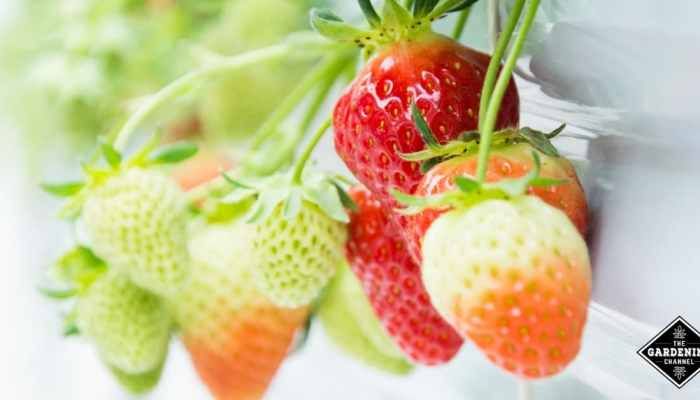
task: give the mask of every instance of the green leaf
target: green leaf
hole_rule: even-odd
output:
[[[526,140],[532,146],[544,154],[553,157],[559,157],[559,153],[549,140],[548,135],[542,132],[527,127],[523,127],[518,132],[519,136]],[[557,134],[563,130],[563,125],[556,130],[552,132]]]
[[[73,288],[65,289],[61,289],[49,288],[41,286],[37,288],[41,294],[48,298],[56,300],[64,300],[73,297],[77,294],[77,290]]]
[[[464,193],[471,193],[476,191],[480,189],[481,185],[478,181],[465,176],[458,176],[455,181],[458,188]]]
[[[413,15],[415,18],[419,18],[427,16],[434,8],[438,4],[439,0],[415,0],[413,7]]]
[[[87,195],[85,191],[83,191],[78,193],[73,197],[69,199],[66,203],[62,205],[57,214],[58,218],[62,219],[71,220],[75,219],[81,214],[82,208],[84,204],[87,199]]]
[[[421,136],[428,147],[434,149],[439,148],[440,144],[439,143],[428,126],[421,112],[414,101],[411,102],[411,108],[412,118]]]
[[[198,151],[198,147],[196,144],[189,142],[178,142],[173,144],[162,147],[156,150],[149,155],[149,160],[155,163],[162,164],[166,164],[177,163],[187,159],[195,155]]]
[[[359,209],[357,205],[354,200],[350,197],[343,187],[342,187],[336,182],[332,182],[336,189],[341,202],[344,208],[352,211],[356,213]]]
[[[529,186],[546,187],[557,186],[568,183],[570,181],[567,179],[557,179],[540,177],[536,177],[530,181]]]
[[[332,40],[344,42],[355,42],[361,38],[369,36],[369,32],[356,28],[351,25],[346,23],[331,11],[323,9],[312,9],[310,19],[311,26],[320,34],[325,37]]]
[[[122,160],[122,156],[110,143],[103,142],[100,146],[101,151],[104,158],[110,166],[114,168],[118,167]]]
[[[301,208],[302,204],[302,195],[299,188],[292,188],[290,192],[289,196],[286,200],[284,205],[283,214],[285,219],[290,220],[294,219],[298,214]]]
[[[370,0],[358,0],[359,5],[365,17],[372,28],[378,28],[381,24],[381,19],[374,8]]]
[[[539,175],[541,166],[541,162],[539,156],[536,151],[532,151],[532,155],[534,160],[534,165],[532,170],[524,176],[514,179],[503,179],[494,183],[486,183],[482,186],[487,190],[499,190],[511,196],[518,196],[526,193],[527,189],[530,185],[532,181],[536,179]]]
[[[53,183],[41,183],[40,185],[42,189],[46,192],[55,196],[62,197],[69,197],[74,195],[80,191],[85,185],[85,183],[75,181],[77,182]]]
[[[385,0],[384,6],[382,14],[385,26],[393,27],[399,29],[410,25],[412,21],[412,17],[410,13],[395,0]]]
[[[226,173],[222,173],[223,178],[235,188],[238,188],[255,190],[257,189],[251,185],[250,185],[232,177],[228,174]]]

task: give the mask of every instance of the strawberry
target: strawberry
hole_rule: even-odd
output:
[[[285,307],[297,307],[308,304],[317,297],[321,290],[335,273],[337,268],[344,260],[343,248],[347,234],[344,224],[331,218],[316,204],[301,199],[300,208],[291,219],[285,218],[283,205],[277,206],[268,218],[256,225],[257,231],[254,237],[255,256],[259,261],[259,266],[255,269],[256,281],[260,289],[273,303]]]
[[[536,378],[549,376],[561,371],[579,352],[591,289],[591,271],[586,245],[580,234],[564,213],[533,196],[520,195],[506,200],[487,200],[467,208],[457,208],[439,216],[428,230],[424,238],[422,274],[427,289],[436,308],[463,336],[472,340],[493,362],[519,377]]]
[[[94,343],[104,362],[126,374],[140,374],[149,372],[161,366],[167,354],[172,320],[163,303],[159,298],[135,285],[124,275],[115,270],[110,270],[94,282],[79,298],[76,307],[76,323],[82,335]]]
[[[161,377],[164,364],[164,361],[161,365],[149,371],[136,374],[130,374],[114,367],[110,367],[110,370],[113,375],[125,390],[132,394],[137,395],[144,394],[152,390],[158,383]]]
[[[441,144],[457,138],[460,134],[477,128],[481,90],[490,58],[486,55],[464,46],[448,38],[429,32],[422,32],[386,45],[361,71],[337,102],[333,114],[336,152],[357,179],[373,192],[386,207],[394,208],[397,204],[388,192],[392,186],[406,193],[414,193],[422,176],[418,163],[401,159],[400,153],[410,153],[425,149],[425,144],[411,118],[411,105],[414,101]],[[515,84],[511,81],[504,98],[497,124],[499,128],[516,127],[519,120],[519,99]]]
[[[241,223],[229,223],[207,226],[195,234],[189,244],[192,257],[192,278],[178,295],[170,301],[185,344],[198,374],[217,399],[260,399],[288,352],[296,333],[308,315],[307,308],[288,309],[275,306],[256,289],[253,283],[253,271],[258,265],[253,253],[251,238],[256,230],[254,226]]]
[[[411,371],[412,367],[389,337],[376,317],[368,300],[363,292],[360,284],[348,267],[344,266],[340,270],[327,289],[318,310],[319,319],[332,342],[349,355],[366,364],[387,372],[398,374],[405,374]]]
[[[573,166],[566,158],[549,156],[540,152],[542,161],[541,176],[566,181],[562,184],[548,187],[529,187],[528,193],[535,195],[551,205],[564,211],[582,235],[585,235],[588,227],[587,204],[585,194]],[[421,180],[414,194],[420,196],[435,195],[454,189],[456,177],[463,176],[474,177],[477,165],[477,154],[471,154],[466,156],[456,157],[443,162],[430,169]],[[502,146],[493,149],[489,161],[485,180],[491,182],[521,177],[530,172],[533,166],[532,147],[524,142],[519,144]],[[427,209],[418,214],[406,216],[407,222],[403,231],[409,251],[415,260],[421,260],[420,250],[423,237],[430,226],[445,210]]]
[[[186,245],[186,233],[187,213],[186,202],[182,193],[173,180],[155,171],[138,168],[130,168],[106,179],[106,181],[94,188],[84,205],[82,219],[92,247],[96,254],[114,268],[123,271],[136,284],[161,295],[166,295],[174,292],[183,284],[188,275],[188,257]]]
[[[349,263],[362,284],[374,311],[388,333],[403,351],[415,362],[430,365],[440,364],[449,361],[459,350],[463,341],[450,325],[446,323],[433,307],[421,279],[419,267],[405,250],[405,245],[396,226],[390,222],[390,212],[382,208],[380,202],[365,188],[359,185],[352,188],[349,193],[357,206],[357,211],[350,213],[349,236],[346,248]]]

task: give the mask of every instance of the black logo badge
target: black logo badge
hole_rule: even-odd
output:
[[[680,389],[700,372],[700,333],[685,320],[679,316],[639,350],[638,354],[648,362],[673,384]]]

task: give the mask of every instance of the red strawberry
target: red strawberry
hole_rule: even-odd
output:
[[[413,361],[428,365],[434,365],[447,362],[459,351],[463,341],[453,328],[444,321],[433,307],[421,280],[420,269],[405,250],[404,243],[395,225],[389,221],[389,215],[376,198],[365,188],[358,185],[350,190],[350,195],[358,206],[358,210],[350,215],[349,233],[350,237],[347,244],[347,256],[353,270],[360,280],[373,308],[386,330],[398,345]]]
[[[572,164],[564,157],[551,157],[540,153],[542,162],[540,175],[546,178],[567,180],[564,184],[546,187],[530,187],[527,192],[535,195],[550,205],[560,209],[567,215],[582,235],[586,233],[588,226],[587,204],[585,195]],[[453,158],[443,162],[432,168],[421,180],[415,192],[417,196],[435,195],[455,188],[455,177],[464,176],[474,177],[478,158],[475,154]],[[486,181],[493,182],[508,178],[517,178],[525,175],[533,168],[532,147],[528,144],[522,143],[493,149],[489,159]],[[407,216],[404,231],[408,249],[415,260],[421,260],[421,242],[426,232],[436,218],[447,210],[426,209],[418,214]]]
[[[409,153],[424,149],[425,145],[411,117],[411,103],[415,102],[440,144],[455,139],[463,132],[477,129],[481,91],[490,57],[437,34],[428,32],[388,45],[362,69],[355,80],[338,101],[334,110],[335,150],[356,178],[375,194],[385,207],[394,208],[397,204],[388,192],[392,186],[405,193],[413,193],[422,175],[418,163],[402,160],[398,153]],[[496,128],[517,127],[519,119],[519,99],[515,84],[511,81],[503,99]]]

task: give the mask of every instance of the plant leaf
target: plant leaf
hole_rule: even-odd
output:
[[[189,142],[180,142],[162,147],[156,150],[149,155],[149,160],[155,163],[164,164],[168,164],[180,162],[194,156],[198,151],[198,147],[196,144]]]
[[[80,335],[80,330],[74,318],[66,318],[62,332],[62,335],[65,337],[77,336]]]
[[[358,0],[359,5],[365,17],[369,23],[372,28],[378,28],[381,24],[381,19],[374,8],[370,0]]]
[[[92,282],[104,273],[107,269],[105,262],[96,256],[89,247],[81,246],[77,246],[67,252],[55,263],[52,271],[57,279],[68,283],[76,287],[77,290],[81,290],[90,286]]]
[[[256,223],[263,222],[272,215],[276,208],[283,200],[289,196],[289,191],[287,187],[283,189],[273,189],[263,190],[256,201],[246,219],[246,222],[251,223]]]
[[[559,153],[549,140],[548,136],[544,133],[527,127],[523,127],[518,132],[519,136],[526,140],[532,146],[544,154],[553,157],[559,157]],[[560,132],[564,129],[561,127],[553,132]]]
[[[346,23],[339,17],[329,10],[321,9],[312,9],[311,11],[310,20],[311,26],[320,34],[325,37],[336,41],[347,42],[354,42],[360,38],[370,35],[369,32],[356,28],[351,25]]]
[[[42,189],[46,192],[55,196],[62,197],[69,197],[74,195],[80,191],[85,185],[85,183],[76,181],[77,182],[53,183],[41,183],[40,185]]]
[[[433,158],[427,159],[420,164],[420,169],[421,173],[425,174],[429,172],[432,168],[441,162],[443,160],[439,157],[435,157]]]
[[[110,144],[106,142],[102,142],[100,146],[101,152],[105,160],[113,168],[118,167],[122,160],[122,155]]]
[[[551,139],[557,136],[565,129],[567,125],[564,123],[560,125],[560,126],[549,133],[544,135],[549,139]]]
[[[421,112],[414,101],[412,101],[411,106],[411,112],[413,121],[427,146],[432,149],[439,148],[440,144],[439,143],[428,126]]]

